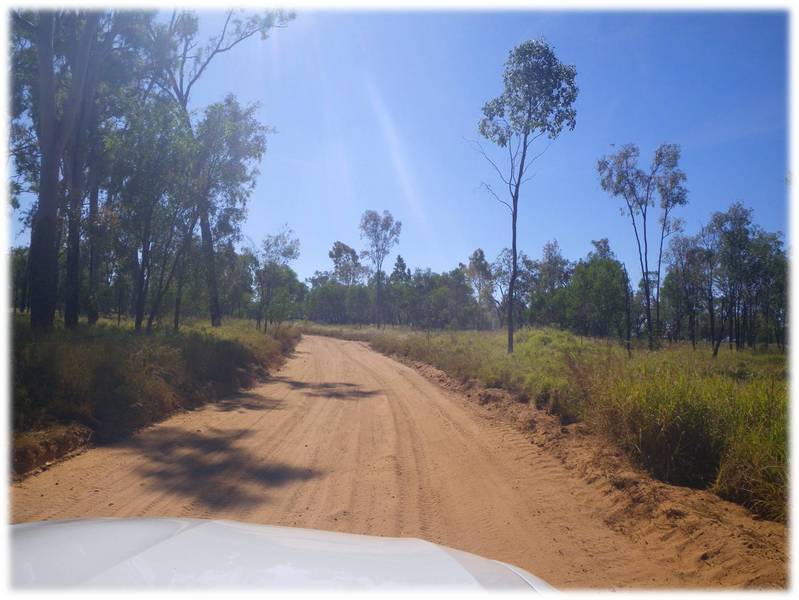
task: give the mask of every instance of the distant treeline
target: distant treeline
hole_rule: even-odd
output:
[[[650,273],[650,298],[656,338],[662,340],[711,341],[716,348],[724,339],[736,347],[785,343],[787,261],[780,234],[766,232],[752,222],[752,211],[737,202],[726,211],[713,214],[708,224],[695,235],[675,234],[664,251],[665,273],[660,287]],[[518,278],[514,301],[515,323],[534,326],[554,325],[582,335],[644,339],[647,334],[647,314],[643,279],[633,288],[626,268],[613,253],[606,238],[592,242],[595,249],[575,263],[564,258],[556,240],[546,243],[538,260],[520,253]],[[386,323],[425,329],[484,329],[504,326],[507,312],[511,253],[506,249],[491,263],[479,248],[454,270],[439,274],[417,268],[412,272],[398,255],[393,271],[385,278],[382,314]],[[318,272],[311,278],[305,315],[312,320],[334,324],[364,324],[377,322],[374,295],[376,276],[353,278],[352,273],[362,273],[354,250],[348,248],[348,263],[335,259],[332,271]]]
[[[362,259],[367,255],[338,240],[330,250],[331,270],[318,271],[303,284],[288,264],[299,255],[299,242],[288,229],[267,237],[262,248],[237,250],[231,245],[223,246],[217,254],[221,315],[252,319],[256,327],[301,318],[332,324],[384,324],[422,329],[495,329],[505,325],[511,252],[504,250],[490,263],[479,248],[465,262],[448,272],[435,273],[428,269],[410,269],[399,254],[390,273],[379,271]],[[716,348],[723,340],[737,348],[773,343],[784,346],[786,325],[786,257],[780,234],[766,232],[752,222],[752,212],[737,202],[726,211],[713,214],[708,224],[695,235],[676,234],[664,252],[665,274],[660,289],[652,276],[650,302],[659,321],[653,325],[659,341],[710,341]],[[616,258],[606,239],[599,239],[586,257],[575,262],[564,258],[556,240],[545,244],[541,257],[534,260],[521,251],[514,306],[517,325],[553,325],[587,336],[642,340],[647,337],[646,306],[643,281],[632,287],[625,265]],[[181,315],[198,318],[206,314],[208,300],[202,264],[197,250],[187,258],[180,289],[174,285],[165,296],[174,306],[169,325],[175,327]],[[99,312],[112,318],[135,318],[137,295],[108,269],[100,280],[96,296]],[[26,248],[16,248],[13,253],[14,307],[22,312],[27,308]],[[370,241],[367,231],[380,235],[394,228],[396,244],[400,233],[390,214],[367,211],[362,222],[363,237]]]

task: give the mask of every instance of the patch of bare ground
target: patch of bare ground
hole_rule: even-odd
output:
[[[709,491],[670,485],[654,479],[638,467],[611,442],[582,422],[562,426],[558,417],[537,408],[527,398],[515,396],[502,389],[484,387],[476,380],[459,381],[431,365],[397,356],[392,356],[443,388],[471,401],[484,418],[509,423],[527,435],[533,444],[555,457],[596,492],[595,508],[607,526],[646,547],[648,555],[665,564],[687,579],[745,588],[787,587],[787,528],[783,524],[760,519],[741,506],[722,499]]]

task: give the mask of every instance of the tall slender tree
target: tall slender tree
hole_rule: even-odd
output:
[[[382,269],[384,260],[393,246],[398,243],[402,225],[401,221],[395,221],[390,212],[384,209],[382,217],[375,211],[369,209],[363,213],[360,224],[361,237],[367,240],[368,248],[361,254],[370,260],[374,268],[375,286],[375,302],[376,320],[378,328],[382,325],[381,300],[384,274]]]
[[[656,150],[648,171],[638,167],[640,149],[634,144],[626,144],[613,154],[600,158],[597,167],[602,188],[612,196],[624,199],[625,207],[621,213],[629,216],[635,236],[642,276],[649,348],[654,350],[656,329],[652,316],[653,278],[659,298],[660,275],[663,239],[675,228],[676,223],[670,214],[673,207],[686,203],[686,193],[683,184],[686,176],[678,169],[679,147],[671,144],[663,144]],[[649,253],[649,235],[650,211],[655,205],[655,194],[660,194],[661,219],[661,232],[656,271],[650,270]]]
[[[531,40],[521,44],[511,51],[505,65],[503,94],[484,105],[479,128],[481,135],[508,152],[508,165],[503,169],[481,149],[483,155],[493,167],[508,191],[508,200],[503,200],[489,184],[484,184],[487,190],[511,211],[511,269],[509,282],[507,316],[508,339],[507,350],[513,352],[515,290],[518,273],[517,240],[518,209],[521,187],[529,179],[528,168],[547,148],[534,155],[533,144],[544,136],[553,141],[564,128],[573,129],[576,121],[576,110],[573,105],[577,97],[576,68],[560,62],[549,44],[542,40]]]

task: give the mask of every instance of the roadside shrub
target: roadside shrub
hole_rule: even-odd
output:
[[[90,427],[100,441],[113,439],[162,418],[178,409],[211,399],[220,390],[229,390],[250,383],[254,369],[271,367],[293,348],[299,338],[300,333],[286,326],[278,336],[256,331],[251,323],[232,322],[209,331],[190,325],[178,334],[172,332],[134,333],[131,329],[99,324],[92,327],[82,326],[75,330],[58,329],[43,338],[34,340],[27,320],[20,318],[14,322],[12,353],[13,366],[13,396],[12,419],[15,434],[58,424],[79,423]]]

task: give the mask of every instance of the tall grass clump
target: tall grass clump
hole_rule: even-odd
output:
[[[12,352],[13,362],[13,397],[12,420],[15,433],[50,427],[58,424],[77,423],[88,426],[100,441],[112,439],[160,419],[180,408],[194,405],[251,382],[254,370],[272,365],[297,342],[300,333],[288,328],[277,336],[265,335],[249,325],[255,335],[248,334],[246,324],[234,322],[213,330],[190,326],[178,333],[157,331],[150,334],[136,333],[130,328],[99,324],[92,327],[82,326],[74,330],[58,329],[39,339],[34,339],[27,320],[20,318],[14,321]]]
[[[462,380],[477,379],[487,386],[502,388],[559,416],[563,424],[582,421],[609,438],[656,478],[674,484],[710,489],[721,496],[744,505],[763,517],[785,520],[787,500],[787,362],[784,354],[776,351],[731,351],[723,348],[714,360],[710,347],[673,344],[653,353],[639,348],[630,355],[615,342],[585,338],[552,328],[522,329],[516,333],[514,355],[506,354],[504,333],[496,331],[421,332],[408,330],[306,326],[307,332],[368,341],[376,350],[429,363]]]
[[[740,503],[768,518],[784,521],[786,508],[787,382],[785,375],[785,357],[781,355],[760,355],[750,352],[726,352],[713,359],[709,348],[696,350],[680,345],[657,352],[637,352],[630,359],[617,357],[600,362],[574,361],[569,367],[587,388],[584,417],[611,437],[656,477],[670,483],[712,489],[723,497]]]

